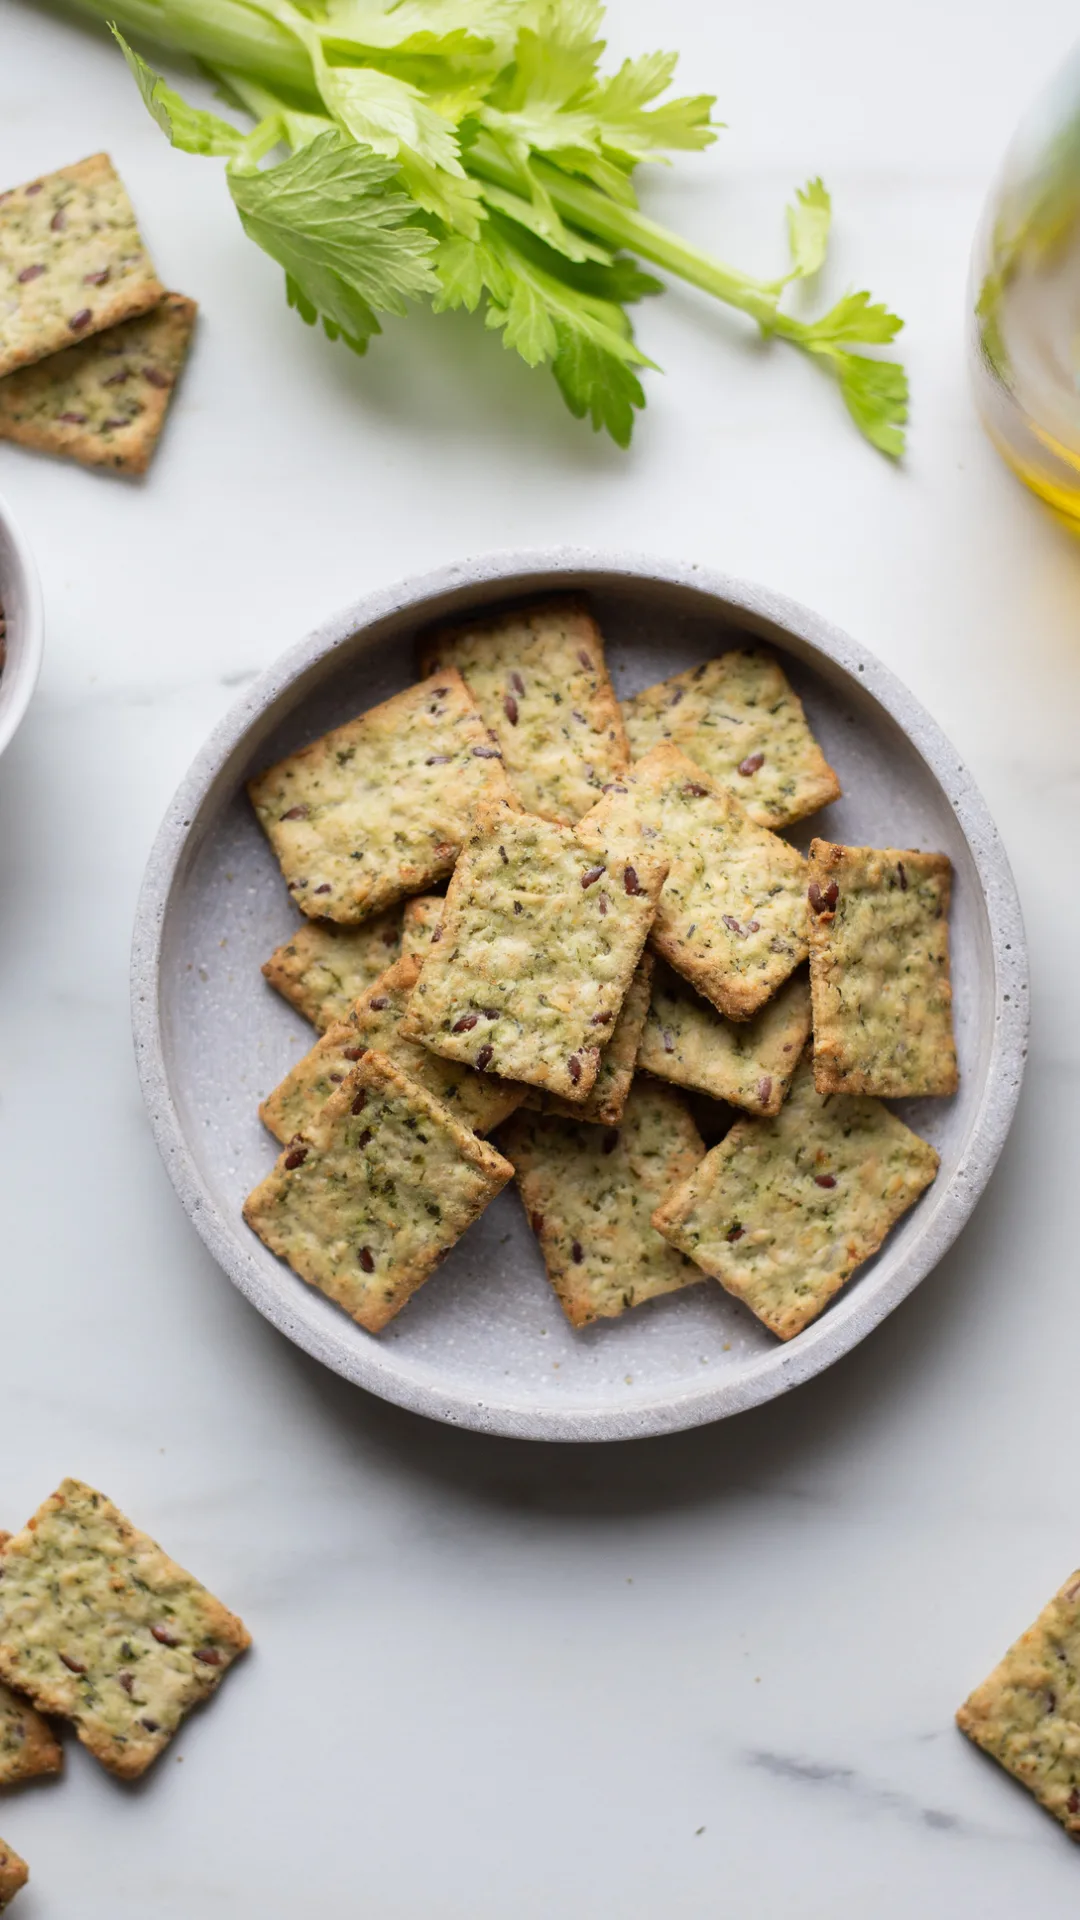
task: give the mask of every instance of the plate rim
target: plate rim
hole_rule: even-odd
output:
[[[418,574],[370,592],[321,623],[277,657],[243,692],[215,725],[176,790],[152,844],[136,908],[131,957],[132,1026],[141,1089],[154,1138],[180,1202],[209,1251],[238,1290],[285,1336],[339,1375],[410,1411],[480,1432],[557,1442],[622,1440],[676,1432],[745,1411],[814,1377],[857,1345],[926,1277],[958,1235],[989,1181],[1014,1117],[1026,1061],[1029,1018],[1027,948],[1018,893],[1000,834],[974,779],[946,735],[897,675],[844,631],[786,594],[692,563],[600,548],[499,550]],[[252,726],[306,670],[369,625],[457,590],[520,582],[575,573],[689,589],[722,602],[727,610],[762,619],[848,672],[881,705],[928,764],[952,807],[977,871],[987,912],[994,977],[995,1021],[982,1098],[963,1154],[922,1233],[886,1281],[812,1324],[796,1342],[763,1352],[737,1380],[673,1393],[669,1389],[631,1407],[536,1408],[515,1400],[483,1400],[396,1372],[391,1346],[347,1344],[299,1321],[267,1280],[201,1178],[172,1097],[161,1016],[161,945],[170,897],[202,804],[222,767]]]

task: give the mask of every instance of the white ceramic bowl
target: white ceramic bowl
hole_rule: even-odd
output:
[[[32,554],[5,500],[0,496],[0,604],[6,620],[6,659],[0,679],[0,754],[7,747],[26,712],[40,672],[44,638],[44,619],[40,587]]]
[[[864,1338],[932,1268],[963,1225],[989,1176],[1012,1118],[1026,1054],[1026,957],[1017,897],[1000,839],[973,782],[940,730],[896,678],[850,638],[786,598],[688,565],[560,550],[479,560],[368,597],[301,641],[244,694],[201,751],[169,810],[152,854],[138,912],[133,961],[134,1027],[143,1088],[156,1137],[183,1204],[215,1257],[247,1298],[290,1338],[345,1377],[413,1410],[483,1430],[556,1440],[622,1439],[700,1424],[758,1403],[817,1373]],[[242,1197],[271,1166],[277,1149],[257,1120],[257,1103],[313,1041],[310,1028],[260,979],[260,964],[297,919],[243,789],[246,775],[409,683],[415,632],[434,620],[561,588],[587,591],[601,619],[617,691],[627,693],[749,637],[774,645],[792,676],[845,790],[817,828],[841,841],[945,849],[954,863],[953,960],[961,1088],[955,1099],[901,1103],[900,1112],[941,1151],[939,1179],[821,1317],[785,1346],[711,1281],[575,1333],[563,1321],[514,1191],[501,1195],[380,1338],[369,1336],[274,1257],[242,1223]]]

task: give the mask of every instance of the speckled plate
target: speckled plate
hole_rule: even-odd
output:
[[[991,1173],[1013,1116],[1026,1054],[1027,982],[1022,920],[1008,861],[982,799],[949,742],[892,673],[843,634],[789,599],[691,566],[563,550],[479,559],[376,594],[339,614],[295,647],[243,695],[197,757],[167,814],[151,856],[137,915],[133,961],[134,1028],[143,1088],[155,1135],[182,1203],[216,1259],[245,1296],[290,1339],[356,1384],[425,1415],[483,1430],[554,1440],[619,1439],[666,1432],[721,1418],[781,1393],[822,1370],[866,1336],[929,1272],[964,1224]],[[777,647],[843,784],[844,798],[808,827],[840,841],[945,849],[955,865],[952,947],[962,1091],[952,1100],[901,1104],[903,1115],[938,1146],[943,1161],[937,1182],[819,1320],[784,1346],[711,1281],[576,1334],[564,1323],[512,1188],[498,1199],[381,1337],[371,1337],[271,1255],[241,1221],[241,1200],[273,1162],[275,1147],[257,1120],[256,1104],[311,1042],[310,1028],[263,982],[259,965],[297,920],[243,791],[244,779],[262,765],[398,690],[410,679],[413,633],[433,620],[563,588],[588,591],[604,631],[617,691],[626,694],[749,637]]]

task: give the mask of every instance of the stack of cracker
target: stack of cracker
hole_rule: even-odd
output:
[[[512,1176],[569,1322],[577,1328],[712,1276],[783,1340],[815,1318],[935,1176],[938,1155],[881,1101],[955,1090],[947,931],[949,865],[944,856],[813,844],[809,861],[781,834],[841,792],[781,666],[761,651],[734,650],[618,705],[596,620],[570,596],[444,630],[421,640],[419,683],[259,774],[248,791],[304,923],[266,963],[263,973],[322,1036],[262,1104],[262,1119],[284,1148],[275,1169],[247,1200],[244,1216],[266,1244],[373,1333],[382,1329]],[[696,1122],[708,1110],[709,1153]]]
[[[129,475],[144,473],[156,446],[194,327],[196,303],[162,286],[143,243],[129,199],[107,155],[99,154],[0,194],[0,438]]]

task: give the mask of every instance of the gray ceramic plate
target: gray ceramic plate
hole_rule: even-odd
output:
[[[856,1344],[928,1273],[966,1221],[993,1168],[1014,1112],[1026,1049],[1026,965],[1019,905],[999,836],[971,779],[941,732],[889,671],[840,632],[788,599],[691,566],[566,551],[485,558],[366,598],[304,639],[246,693],[210,738],[179,790],[154,847],[138,911],[133,958],[134,1026],[143,1087],[155,1135],[181,1200],[213,1254],[244,1295],[288,1337],[348,1379],[418,1412],[483,1430],[557,1440],[625,1438],[676,1430],[740,1411],[810,1378]],[[241,1221],[241,1200],[273,1162],[275,1148],[256,1117],[256,1104],[311,1042],[310,1029],[261,980],[260,963],[295,924],[295,913],[243,793],[244,778],[267,762],[396,691],[410,679],[414,631],[436,618],[570,586],[588,590],[606,636],[617,690],[626,694],[751,636],[777,646],[845,790],[823,817],[821,829],[838,841],[944,849],[954,861],[953,964],[962,1089],[954,1100],[911,1103],[903,1113],[941,1151],[939,1180],[827,1312],[784,1347],[711,1281],[576,1334],[563,1321],[513,1190],[502,1194],[382,1337],[371,1338],[264,1249]]]

